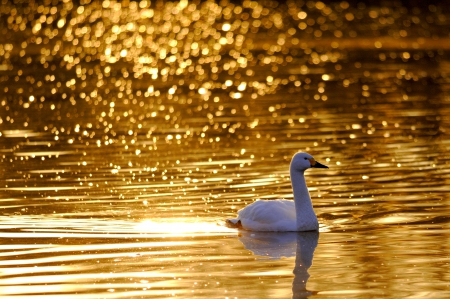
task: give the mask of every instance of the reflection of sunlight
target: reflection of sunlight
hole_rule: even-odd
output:
[[[158,222],[150,220],[146,220],[136,225],[136,229],[141,233],[156,233],[179,234],[204,233],[222,233],[237,232],[234,230],[220,225],[215,223],[209,222],[177,222],[173,221],[163,222]]]
[[[390,224],[407,223],[415,221],[417,221],[421,218],[407,215],[401,215],[395,214],[397,215],[392,215],[385,217],[380,218],[373,220],[374,223],[379,224]]]
[[[319,232],[330,232],[331,230],[331,226],[325,225],[327,224],[319,224]]]
[[[0,216],[0,234],[0,238],[46,238],[50,237],[85,238],[128,238],[132,236],[147,237],[164,237],[167,235],[176,235],[181,236],[192,235],[235,235],[238,231],[227,227],[219,222],[215,219],[210,219],[201,221],[185,218],[158,220],[151,219],[143,220],[138,222],[132,221],[98,218],[99,219],[80,219],[57,217],[50,215],[33,216],[19,215]],[[30,245],[31,248],[36,245]]]
[[[253,273],[245,273],[241,274],[241,276],[254,277],[273,276],[288,276],[292,275],[292,269],[285,269],[287,270],[283,270],[265,271],[261,271]]]

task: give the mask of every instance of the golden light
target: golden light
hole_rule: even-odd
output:
[[[134,226],[138,232],[143,233],[172,234],[171,235],[185,234],[212,233],[225,233],[236,232],[235,230],[231,229],[213,222],[209,222],[169,221],[165,221],[163,222],[150,220],[146,220]]]
[[[299,12],[298,15],[299,19],[305,19],[307,17],[307,13],[303,11]]]
[[[229,31],[231,29],[231,25],[228,23],[224,23],[222,26],[222,30],[225,31]]]

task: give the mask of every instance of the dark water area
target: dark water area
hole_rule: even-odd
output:
[[[450,294],[450,186],[450,2],[345,2],[287,1],[281,4],[271,1],[216,2],[114,1],[46,1],[35,3],[1,0],[0,10],[0,298],[338,298],[448,298]],[[293,199],[289,171],[290,158],[298,151],[307,151],[330,169],[306,171],[307,183],[320,225],[320,232],[266,233],[244,231],[225,227],[225,219],[236,215],[237,211],[258,199]]]

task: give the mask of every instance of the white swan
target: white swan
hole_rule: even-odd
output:
[[[290,166],[290,174],[294,197],[294,201],[286,200],[261,200],[253,203],[238,211],[238,217],[234,219],[227,219],[227,225],[242,228],[246,230],[257,231],[311,231],[318,230],[319,226],[317,218],[313,208],[310,196],[306,184],[304,173],[308,168],[328,168],[328,167],[316,161],[310,154],[303,152],[298,152],[293,156]]]

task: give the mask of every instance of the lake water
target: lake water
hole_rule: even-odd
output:
[[[346,1],[327,4],[312,1],[270,2],[137,2],[45,1],[31,4],[2,0],[0,12],[0,298],[449,298],[450,290],[450,3],[416,6],[394,1],[370,6]],[[307,170],[307,182],[320,225],[320,232],[286,233],[254,233],[225,227],[224,220],[257,199],[293,199],[288,169],[291,158],[296,151],[307,151],[330,169]]]

